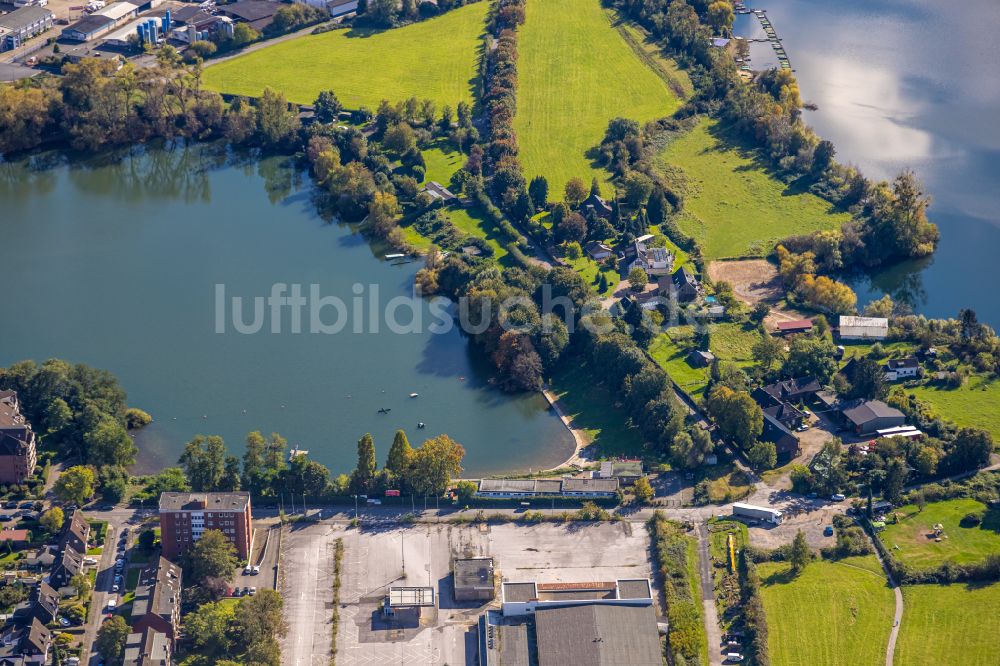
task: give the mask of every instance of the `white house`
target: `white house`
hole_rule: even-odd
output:
[[[921,373],[920,365],[915,357],[910,356],[902,359],[891,359],[883,366],[886,380],[891,381],[895,381],[918,377]]]

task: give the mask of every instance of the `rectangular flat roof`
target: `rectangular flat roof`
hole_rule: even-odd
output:
[[[389,600],[389,605],[393,607],[429,607],[434,606],[434,587],[390,587],[388,596]]]
[[[525,602],[535,599],[537,595],[535,582],[520,582],[516,583],[503,583],[503,601],[508,602]]]
[[[625,579],[616,581],[618,584],[619,598],[624,599],[643,599],[652,598],[650,584],[648,579]]]
[[[454,582],[456,589],[465,588],[493,588],[494,582],[494,566],[493,559],[488,557],[480,558],[456,559],[454,563]]]
[[[538,666],[662,666],[663,660],[655,614],[651,606],[637,607],[596,604],[583,604],[560,608],[539,608],[535,614]]]

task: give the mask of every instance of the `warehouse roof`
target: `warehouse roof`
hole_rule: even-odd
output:
[[[662,666],[662,659],[656,619],[652,607],[635,607],[591,604],[558,608],[539,608],[535,613],[538,666],[549,666],[572,664],[576,666],[617,666],[623,664],[634,666]]]

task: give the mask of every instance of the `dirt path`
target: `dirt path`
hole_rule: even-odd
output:
[[[784,297],[784,290],[776,266],[764,259],[748,259],[731,261],[712,261],[706,269],[713,282],[724,281],[732,284],[735,295],[742,301],[752,306],[762,301],[772,307],[765,324],[773,327],[778,321],[791,321],[804,318],[802,314],[786,307],[778,308]]]
[[[709,542],[707,526],[703,521],[697,527],[699,562],[702,595],[703,615],[708,644],[709,662],[712,666],[722,666],[722,656],[721,652],[722,638],[714,595],[714,580],[709,550]]]

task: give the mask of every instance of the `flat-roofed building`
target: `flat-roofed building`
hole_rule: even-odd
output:
[[[651,606],[612,606],[600,604],[577,604],[569,607],[540,609],[535,615],[537,666],[662,666],[663,658],[655,614]]]
[[[201,493],[166,492],[161,494],[159,505],[162,556],[174,560],[202,536],[207,529],[221,531],[234,545],[240,559],[247,560],[252,550],[253,535],[250,493],[243,491]]]
[[[839,337],[844,340],[884,340],[888,334],[888,319],[876,317],[848,316],[840,316],[838,325]]]
[[[493,599],[495,595],[494,562],[492,557],[479,557],[473,558],[455,559],[453,575],[454,595],[456,601],[487,601]]]
[[[505,618],[533,614],[537,609],[585,603],[597,603],[633,606],[650,606],[653,600],[652,589],[648,579],[621,579],[613,581],[554,583],[524,582],[504,582],[501,587],[501,607]]]

